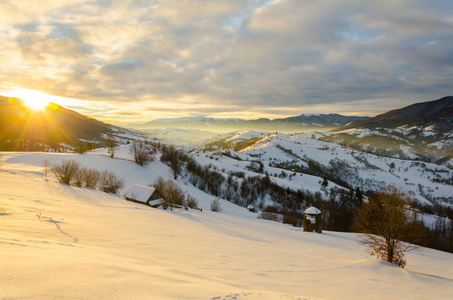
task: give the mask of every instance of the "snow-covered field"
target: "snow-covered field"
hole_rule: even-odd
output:
[[[126,189],[129,183],[149,184],[160,176],[172,178],[169,168],[157,161],[143,168],[130,161],[97,155],[103,151],[97,151],[96,155],[40,153],[0,153],[4,163],[0,169],[0,299],[265,299],[450,299],[453,294],[453,254],[427,249],[420,252],[407,254],[407,268],[402,269],[368,256],[365,247],[358,243],[356,234],[331,232],[305,233],[299,228],[259,219],[245,209],[221,200],[223,210],[220,214],[209,211],[209,204],[214,198],[181,181],[179,184],[183,190],[197,198],[203,211],[165,211],[126,201],[122,197],[90,189],[68,186],[58,183],[53,175],[44,176],[42,164],[46,158],[51,164],[74,158],[86,167],[111,170],[126,180]],[[121,158],[127,158],[127,151],[120,152]]]

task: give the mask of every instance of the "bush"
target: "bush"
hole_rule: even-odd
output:
[[[267,220],[278,222],[282,222],[283,218],[284,217],[280,214],[271,212],[263,211],[258,215],[258,219],[262,219]]]
[[[101,180],[101,185],[104,191],[104,192],[111,193],[117,193],[119,189],[123,187],[124,185],[124,179],[117,176],[111,171],[106,170],[102,172],[100,182]]]
[[[190,208],[194,209],[198,208],[198,200],[197,200],[193,197],[189,195],[186,195],[185,204]]]
[[[295,227],[301,227],[301,222],[300,218],[292,214],[286,214],[288,215],[284,215],[282,222],[286,224],[290,224],[294,226]]]
[[[101,178],[101,172],[95,169],[83,169],[83,177],[85,185],[90,188],[96,188]]]
[[[75,178],[76,177],[80,167],[80,165],[77,161],[73,160],[66,160],[68,161],[63,161],[59,164],[55,165],[53,165],[51,169],[59,181],[60,182],[69,185]]]
[[[73,181],[73,184],[79,187],[83,187],[82,186],[84,182],[84,178],[85,168],[79,168],[77,172],[75,173]]]
[[[156,182],[153,185],[161,195],[163,199],[164,208],[168,207],[181,206],[184,204],[184,195],[180,188],[178,187],[176,183],[171,180],[170,179],[166,181],[161,177],[160,176]]]
[[[216,212],[221,212],[222,210],[221,205],[219,199],[216,199],[212,201],[210,205],[211,211]]]

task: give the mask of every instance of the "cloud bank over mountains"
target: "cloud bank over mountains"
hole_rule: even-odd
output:
[[[92,110],[92,116],[120,120],[145,119],[200,115],[251,118],[259,116],[278,117],[312,112],[372,115],[420,101],[432,100],[452,93],[453,71],[453,3],[447,0],[433,1],[415,0],[381,1],[337,0],[292,0],[166,1],[2,1],[0,27],[0,61],[3,67],[0,83],[0,91],[18,87],[41,91],[53,95],[108,103],[110,108],[101,112]],[[132,106],[139,109],[132,113]]]

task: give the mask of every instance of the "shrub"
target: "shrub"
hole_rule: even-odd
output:
[[[185,204],[186,202],[186,205],[190,208],[194,208],[192,209],[198,208],[198,200],[197,200],[193,197],[189,195],[186,195]]]
[[[264,211],[258,215],[258,219],[262,219],[267,220],[278,222],[282,222],[283,216],[283,215],[276,213]]]
[[[76,172],[74,176],[73,183],[74,184],[79,187],[81,187],[82,186],[84,182],[84,178],[85,168],[79,168],[77,172]]]
[[[104,192],[113,193],[117,193],[119,189],[123,187],[124,185],[124,179],[117,176],[111,171],[106,170],[102,172],[100,182],[101,180],[101,185],[104,191]]]
[[[286,214],[288,215],[284,215],[282,222],[286,224],[290,224],[294,226],[295,227],[301,227],[301,222],[300,218],[292,214]]]
[[[212,201],[210,205],[211,211],[216,212],[221,212],[222,210],[221,206],[220,201],[219,199],[216,199]]]
[[[101,172],[95,169],[83,169],[83,178],[86,186],[90,188],[96,188],[101,178]]]
[[[160,176],[156,182],[153,185],[161,195],[163,199],[164,208],[169,207],[179,206],[183,205],[184,199],[184,195],[180,188],[177,185],[177,184],[170,179],[166,181],[161,177]]]
[[[52,171],[60,182],[68,185],[74,180],[77,175],[80,165],[77,161],[73,160],[66,160],[68,161],[63,161],[59,164],[53,165],[51,169],[52,169]]]

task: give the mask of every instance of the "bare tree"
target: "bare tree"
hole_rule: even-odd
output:
[[[134,158],[135,162],[141,166],[143,166],[147,164],[153,160],[153,156],[152,151],[145,142],[141,141],[133,143],[130,150],[130,151]]]
[[[394,264],[404,267],[406,263],[404,256],[404,252],[417,249],[419,247],[411,243],[422,241],[423,237],[418,230],[414,230],[418,226],[413,226],[417,221],[415,216],[408,210],[411,199],[405,194],[401,192],[394,186],[382,187],[380,192],[370,198],[369,202],[364,204],[357,210],[355,224],[355,228],[360,232],[364,233],[361,237],[361,242],[369,246],[370,254]]]
[[[107,147],[109,152],[109,156],[112,158],[114,158],[117,148],[118,145],[113,135],[109,134],[106,140],[105,141]]]

